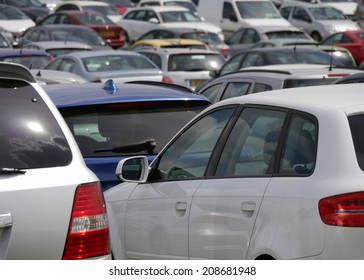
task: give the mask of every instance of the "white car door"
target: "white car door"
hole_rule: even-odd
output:
[[[229,107],[211,114],[201,119],[179,136],[158,158],[152,166],[152,170],[147,183],[137,185],[128,200],[126,208],[126,221],[125,225],[127,258],[136,259],[188,259],[189,255],[188,236],[189,218],[193,194],[202,182],[212,153],[220,135],[234,111],[234,108]]]
[[[240,115],[222,149],[211,174],[211,177],[207,177],[199,187],[193,197],[189,225],[189,247],[191,259],[243,259],[247,257],[250,241],[254,226],[265,191],[271,179],[272,166],[270,164],[273,160],[283,124],[286,116],[286,112],[274,109],[258,108],[245,108]]]

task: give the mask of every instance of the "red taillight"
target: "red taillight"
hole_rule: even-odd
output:
[[[106,207],[99,182],[79,185],[76,190],[72,213],[63,259],[81,259],[110,254],[109,239],[109,230],[107,218]]]
[[[351,193],[334,196],[325,198],[320,200],[319,205],[319,210],[321,218],[323,222],[329,225],[337,226],[350,227],[364,227],[364,192],[358,192],[356,193]]]
[[[163,76],[162,82],[172,84],[174,84],[173,80],[170,78],[166,76]]]

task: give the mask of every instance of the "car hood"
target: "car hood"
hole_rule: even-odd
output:
[[[288,27],[292,27],[292,24],[288,21],[286,19],[280,18],[276,18],[278,19],[244,19],[244,23],[245,22],[250,26],[277,26]]]
[[[115,23],[117,23],[122,17],[122,15],[107,15],[108,18]]]
[[[35,23],[30,19],[15,20],[11,20],[5,19],[7,20],[0,20],[0,27],[1,27],[7,31],[11,32],[12,33],[21,33],[28,28],[35,26]]]
[[[360,28],[357,23],[354,22],[350,20],[322,20],[318,21],[321,25],[332,29],[332,32],[337,32],[355,30],[359,30]]]
[[[219,26],[206,22],[171,22],[169,23],[165,23],[161,24],[162,27],[171,28],[176,28],[180,27],[189,28],[195,28],[199,30],[204,30],[215,33],[220,33],[223,31],[222,30]]]

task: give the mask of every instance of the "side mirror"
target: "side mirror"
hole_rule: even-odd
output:
[[[150,17],[149,22],[155,24],[159,24],[160,23],[158,19],[154,17],[152,18],[151,19]]]
[[[146,182],[150,171],[149,165],[147,157],[143,156],[134,156],[136,157],[132,157],[126,158],[120,161],[117,166],[116,169],[115,173],[118,178],[123,181],[141,183]]]

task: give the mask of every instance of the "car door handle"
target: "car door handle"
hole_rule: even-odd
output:
[[[12,218],[11,213],[7,213],[5,214],[0,214],[0,228],[7,228],[12,226]]]
[[[251,212],[255,211],[256,204],[254,203],[256,202],[250,201],[245,201],[247,202],[243,202],[241,206],[241,210],[245,212]]]
[[[185,202],[177,202],[175,206],[175,209],[178,211],[186,211],[187,209],[187,203]]]

